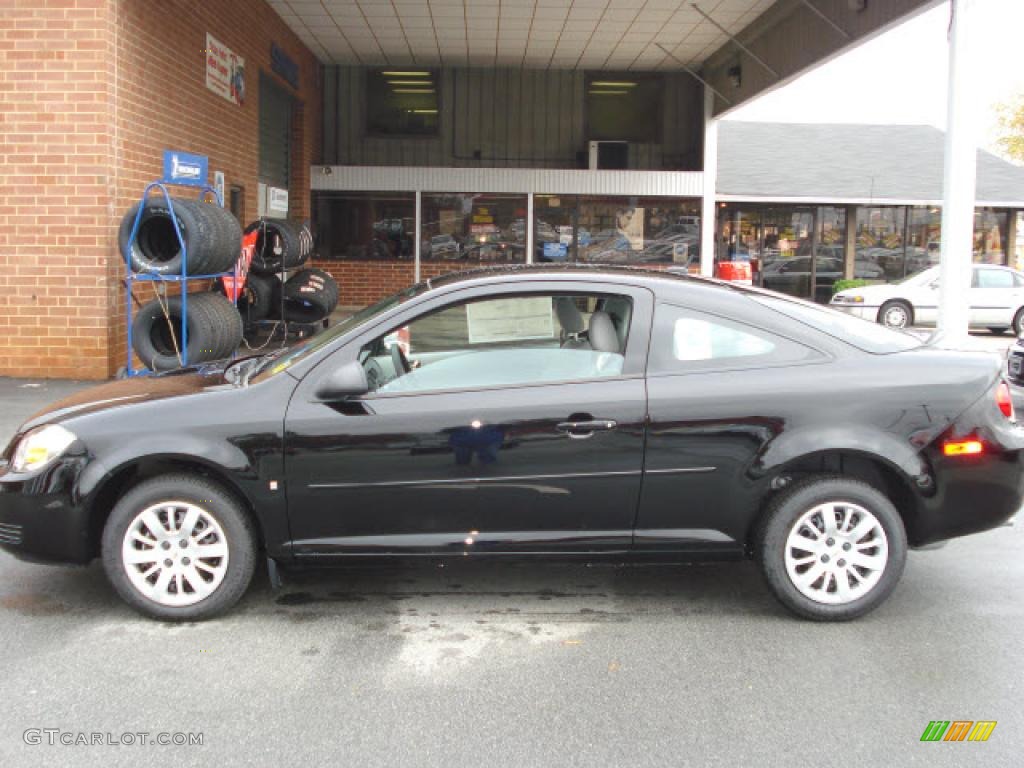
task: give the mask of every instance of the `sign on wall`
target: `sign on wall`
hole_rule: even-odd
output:
[[[206,85],[208,89],[237,105],[243,105],[245,92],[245,82],[244,59],[215,38],[207,32],[206,41]]]
[[[197,186],[203,186],[207,184],[208,172],[208,157],[169,149],[163,152],[163,181],[167,183]]]
[[[279,75],[290,85],[297,90],[299,89],[299,68],[295,61],[290,58],[276,43],[272,43],[270,56],[271,58],[271,67],[272,71]]]
[[[289,198],[287,189],[272,187],[268,187],[267,194],[267,206],[270,211],[282,213],[287,213],[289,209]]]

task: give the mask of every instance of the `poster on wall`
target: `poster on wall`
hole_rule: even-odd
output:
[[[207,32],[206,41],[206,85],[208,89],[239,106],[244,103],[245,89],[245,80],[244,59],[215,38]]]

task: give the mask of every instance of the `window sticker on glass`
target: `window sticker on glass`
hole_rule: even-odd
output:
[[[698,361],[725,358],[758,356],[771,353],[774,349],[774,344],[767,340],[730,327],[714,324],[703,319],[683,317],[675,320],[673,336],[673,352],[676,359],[682,361]]]
[[[554,338],[552,300],[550,296],[534,298],[516,298],[478,302],[467,305],[468,337],[470,344],[492,343],[525,339]]]

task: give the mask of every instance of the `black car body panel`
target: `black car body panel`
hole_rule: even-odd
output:
[[[185,468],[212,476],[243,501],[255,518],[270,557],[321,562],[349,555],[572,555],[736,557],[748,553],[751,531],[771,494],[805,472],[844,472],[884,487],[905,519],[909,541],[916,546],[993,527],[1015,514],[1022,501],[1024,431],[1001,415],[991,395],[999,380],[999,363],[991,356],[922,348],[891,354],[871,354],[751,300],[749,292],[707,281],[622,268],[557,266],[483,270],[443,278],[417,288],[369,320],[315,340],[285,365],[266,365],[246,383],[225,374],[224,364],[108,384],[65,399],[29,419],[7,449],[8,463],[19,437],[40,424],[61,423],[78,439],[57,461],[33,474],[0,467],[0,546],[20,556],[84,563],[98,554],[98,534],[110,505],[133,478]],[[377,393],[328,402],[317,396],[319,384],[336,367],[356,358],[362,343],[431,310],[467,298],[552,290],[627,294],[635,307],[621,374],[607,379],[400,395]],[[683,371],[658,369],[659,312],[678,307],[764,329],[799,351],[794,361],[724,365]],[[967,435],[983,440],[987,450],[980,456],[944,457],[940,441]],[[560,424],[578,421],[615,424],[580,441],[560,430]]]

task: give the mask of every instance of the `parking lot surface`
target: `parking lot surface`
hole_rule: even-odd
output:
[[[98,563],[84,568],[34,566],[0,553],[0,645],[5,650],[0,685],[0,766],[146,764],[421,766],[663,766],[1001,766],[1019,765],[1024,739],[1024,556],[1019,526],[952,542],[943,550],[911,553],[902,583],[881,609],[854,623],[819,625],[791,618],[773,601],[753,564],[627,567],[466,562],[443,568],[426,565],[287,574],[284,589],[272,591],[264,573],[230,616],[206,624],[166,625],[138,617],[114,596]],[[203,746],[26,746],[23,732],[33,728],[120,736],[125,733],[203,733]],[[80,386],[71,383],[0,380],[0,441],[35,408]],[[920,743],[930,720],[998,720],[987,743]]]

